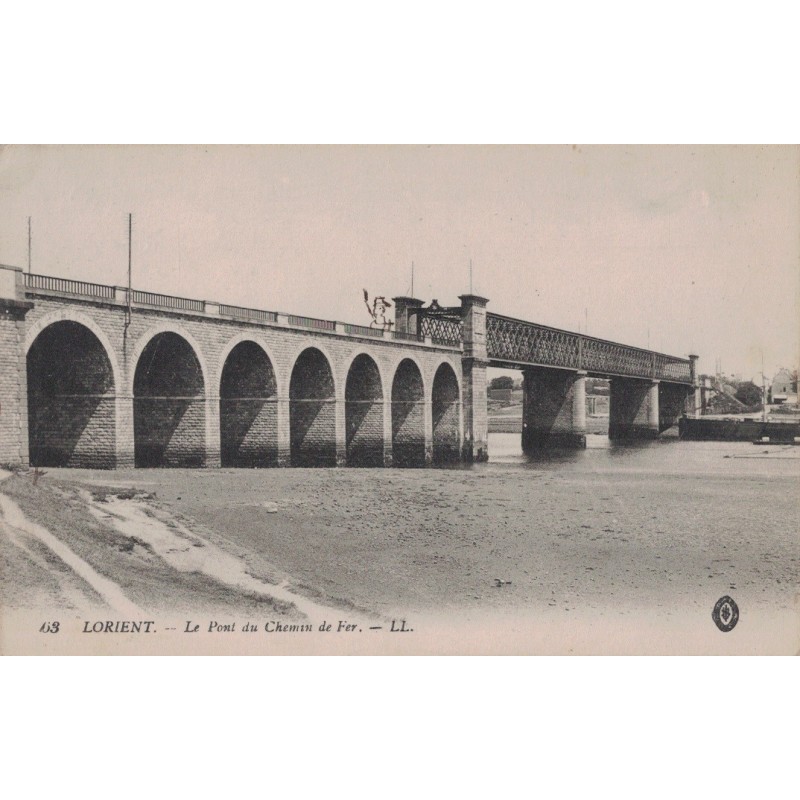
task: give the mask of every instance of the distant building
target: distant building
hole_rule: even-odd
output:
[[[778,371],[773,379],[770,390],[771,403],[778,404],[788,402],[797,402],[797,377],[789,370],[784,368]]]

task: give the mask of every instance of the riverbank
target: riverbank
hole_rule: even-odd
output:
[[[695,618],[704,626],[717,599],[728,593],[751,615],[757,612],[766,618],[795,609],[800,577],[800,549],[795,528],[800,460],[753,453],[753,446],[672,442],[645,447],[598,449],[553,455],[537,463],[514,456],[508,462],[454,470],[134,470],[111,472],[52,469],[34,485],[32,473],[16,475],[0,487],[25,513],[59,537],[140,607],[165,612],[199,608],[241,613],[268,608],[269,614],[302,617],[302,611],[270,593],[270,583],[325,608],[344,609],[367,618],[511,619],[523,613],[556,626],[639,617],[664,622]],[[124,539],[110,521],[96,518],[86,504],[86,491],[113,513],[121,503],[165,524],[213,560],[223,554],[239,561],[244,573],[263,583],[262,596],[195,566],[180,571],[147,535],[130,530]],[[22,608],[45,601],[46,585],[57,566],[52,558],[34,570],[6,541],[4,552],[4,606]]]

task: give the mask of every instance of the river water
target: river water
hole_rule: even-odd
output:
[[[588,435],[586,450],[555,450],[529,455],[522,452],[520,433],[489,433],[489,464],[478,466],[486,468],[553,470],[581,473],[601,473],[632,472],[680,475],[771,476],[800,476],[800,447],[789,445],[754,445],[748,442],[681,441],[675,437],[621,444],[612,442],[607,436]]]

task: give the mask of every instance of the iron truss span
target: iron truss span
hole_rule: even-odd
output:
[[[487,357],[498,365],[506,364],[516,366],[533,365],[585,371],[595,375],[637,377],[686,384],[692,384],[690,360],[671,356],[495,314],[487,313]]]

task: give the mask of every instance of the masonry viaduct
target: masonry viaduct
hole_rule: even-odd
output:
[[[486,299],[464,294],[459,307],[446,309],[411,298],[395,298],[395,327],[393,331],[31,274],[0,265],[0,464],[110,468],[161,466],[249,467],[288,466],[419,466],[488,458],[486,368],[494,365],[523,369],[525,377],[523,443],[526,450],[549,446],[585,446],[585,375],[594,374],[612,377],[610,435],[615,438],[656,436],[695,403],[694,357],[688,361],[486,313]]]

